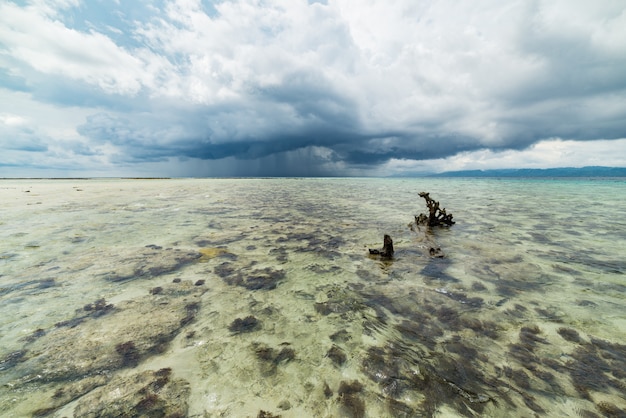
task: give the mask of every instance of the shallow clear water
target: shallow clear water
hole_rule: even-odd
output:
[[[169,180],[2,180],[0,191],[0,415],[7,416],[251,416],[315,417],[320,416],[608,416],[626,411],[626,204],[626,180],[346,179],[173,179]],[[413,231],[407,226],[426,207],[418,192],[427,191],[454,215],[454,227]],[[396,253],[391,261],[368,256],[368,248],[381,248],[384,233],[392,236]],[[444,258],[430,258],[428,251],[433,244],[443,249]]]

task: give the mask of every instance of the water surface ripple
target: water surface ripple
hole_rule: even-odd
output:
[[[107,416],[273,417],[621,416],[626,415],[626,205],[626,180],[470,179],[179,179],[147,180],[2,180],[0,189],[0,416],[102,417]],[[427,191],[454,215],[456,226],[417,233],[407,227],[415,215],[427,211],[420,192]],[[384,233],[392,236],[396,253],[391,261],[368,256],[368,248],[381,248]],[[435,241],[446,255],[442,258],[430,258],[428,248]]]

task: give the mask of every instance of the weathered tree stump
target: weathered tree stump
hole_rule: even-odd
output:
[[[444,253],[434,240],[431,232],[429,228],[439,226],[450,226],[455,224],[452,214],[448,214],[445,209],[440,209],[439,203],[431,198],[427,192],[422,192],[418,195],[425,199],[430,213],[427,215],[423,213],[415,217],[415,221],[409,224],[410,229],[420,234],[426,248],[428,248],[428,256],[436,258],[441,258],[445,256]]]
[[[427,222],[429,226],[450,226],[456,223],[451,219],[453,218],[452,214],[447,214],[445,208],[440,209],[438,202],[429,197],[429,193],[424,192],[420,192],[419,196],[425,199],[427,206],[429,210],[429,215],[420,214],[420,215],[415,217],[416,223],[420,224],[421,223]]]
[[[369,249],[370,255],[378,255],[384,258],[392,258],[394,253],[393,242],[389,235],[385,234],[384,237],[383,247],[381,250],[373,249]]]

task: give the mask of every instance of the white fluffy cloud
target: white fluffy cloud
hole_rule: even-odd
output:
[[[626,138],[626,7],[614,1],[485,1],[477,3],[448,0],[431,1],[331,0],[321,4],[300,0],[243,0],[210,3],[197,0],[175,0],[156,3],[108,5],[108,10],[95,10],[99,2],[37,0],[24,5],[10,2],[0,3],[0,84],[10,94],[28,94],[34,103],[46,103],[63,111],[79,108],[84,115],[80,122],[68,114],[65,133],[96,152],[113,149],[102,156],[121,155],[126,164],[148,161],[196,158],[234,163],[258,159],[261,175],[265,164],[282,164],[286,173],[294,171],[288,159],[319,166],[310,172],[332,174],[333,170],[379,173],[375,167],[392,169],[433,161],[452,163],[471,156],[479,166],[484,155],[510,155],[510,165],[534,165],[518,151],[555,137],[575,154],[578,142]],[[52,131],[25,110],[12,116],[31,122],[30,134]],[[17,134],[5,125],[0,135]],[[56,142],[54,134],[37,140]],[[571,157],[569,161],[585,164],[583,159]]]

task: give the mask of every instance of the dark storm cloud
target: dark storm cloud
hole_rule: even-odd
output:
[[[399,160],[422,161],[441,159],[482,150],[523,150],[548,139],[589,141],[626,138],[626,14],[624,6],[612,1],[584,2],[528,1],[469,3],[402,0],[391,5],[378,0],[369,0],[356,4],[343,0],[256,3],[240,0],[229,2],[196,2],[168,1],[108,7],[99,4],[64,2],[29,8],[13,3],[0,4],[1,86],[10,94],[27,93],[32,101],[72,115],[77,109],[88,116],[70,127],[51,129],[42,118],[23,117],[38,127],[34,136],[9,124],[21,115],[7,106],[0,109],[5,125],[2,137],[12,136],[16,145],[2,145],[45,154],[53,143],[76,148],[67,155],[98,156],[115,164],[201,159],[246,168],[273,165],[269,173],[331,173],[334,169],[354,167],[365,170]],[[70,138],[54,139],[61,132]]]

